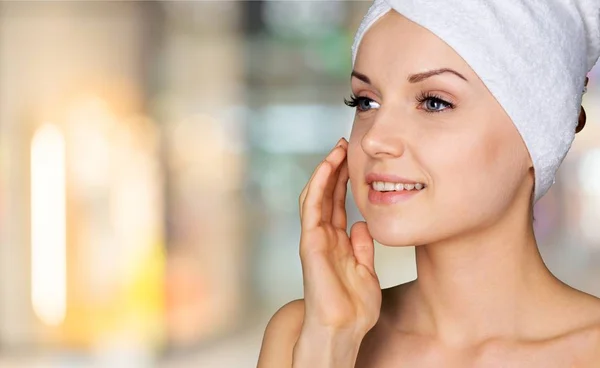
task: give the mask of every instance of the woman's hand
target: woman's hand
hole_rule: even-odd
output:
[[[338,144],[320,164],[303,190],[299,198],[301,226],[300,255],[303,273],[305,309],[304,320],[300,340],[309,333],[341,336],[345,339],[360,342],[364,336],[375,324],[379,317],[381,302],[381,289],[374,267],[374,244],[365,222],[358,222],[353,225],[348,238],[347,231],[347,219],[345,205],[348,178],[347,152],[348,142],[342,138]]]

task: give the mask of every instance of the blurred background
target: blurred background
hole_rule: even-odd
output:
[[[355,30],[371,2],[365,1],[4,1],[0,3],[0,367],[255,367],[267,319],[283,304],[302,295],[302,278],[298,251],[299,231],[297,197],[317,164],[341,136],[349,137],[354,111],[342,103],[349,95],[350,47]],[[589,121],[562,165],[554,186],[536,206],[536,231],[544,259],[555,274],[570,285],[600,297],[600,67],[590,74],[589,93],[583,98]],[[383,288],[415,279],[414,248],[392,249],[376,245],[376,265]],[[350,197],[348,209],[351,222],[361,219]]]

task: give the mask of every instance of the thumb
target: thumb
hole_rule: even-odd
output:
[[[374,242],[368,230],[367,224],[363,221],[360,221],[353,224],[350,233],[350,239],[355,257],[358,263],[366,267],[372,275],[376,277],[374,266]]]

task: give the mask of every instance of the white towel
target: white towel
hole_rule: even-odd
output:
[[[522,137],[531,156],[535,173],[535,181],[533,203],[537,202],[549,189],[555,181],[555,174],[571,146],[573,141],[581,107],[585,78],[600,57],[600,0],[375,0],[362,21],[356,34],[352,48],[352,64],[354,64],[360,42],[367,30],[384,14],[392,9],[418,24],[426,28],[449,45],[464,59],[481,79],[512,120]]]

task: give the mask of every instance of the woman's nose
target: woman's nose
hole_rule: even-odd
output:
[[[377,120],[373,124],[363,137],[361,141],[361,145],[365,153],[373,157],[379,158],[390,157],[398,157],[402,155],[404,151],[404,139],[401,133],[389,124],[392,122]]]

